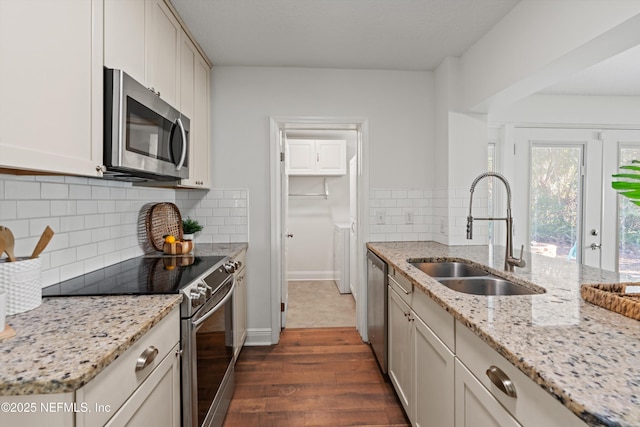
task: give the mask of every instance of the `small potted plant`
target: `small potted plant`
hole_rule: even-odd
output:
[[[183,240],[194,240],[195,233],[201,231],[204,227],[196,220],[192,219],[188,217],[183,222]]]

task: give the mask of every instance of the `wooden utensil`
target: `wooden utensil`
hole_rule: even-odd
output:
[[[5,247],[5,241],[3,237],[1,235],[0,238],[0,258],[3,255]]]
[[[7,254],[10,262],[15,262],[16,260],[14,253],[14,247],[15,241],[14,236],[10,229],[4,226],[0,226],[0,236],[2,236],[5,242],[5,246],[4,250]]]
[[[43,232],[30,258],[32,259],[37,258],[40,254],[46,247],[54,235],[54,232],[48,225]]]

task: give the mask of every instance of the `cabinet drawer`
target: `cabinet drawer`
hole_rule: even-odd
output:
[[[405,303],[411,306],[411,302],[414,290],[414,285],[407,279],[401,275],[397,273],[394,268],[390,268],[388,276],[388,283],[390,287],[394,289]]]
[[[500,355],[465,326],[458,322],[456,326],[456,355],[460,360],[482,384],[524,427],[535,427],[539,426],[554,427],[584,427],[588,426],[573,413],[525,375],[521,371]],[[487,370],[493,365],[505,373],[515,386],[517,397],[509,397],[495,385],[491,381],[487,375]]]
[[[121,355],[92,380],[76,392],[76,402],[85,402],[92,411],[86,413],[78,414],[77,427],[85,426],[104,425],[162,361],[170,351],[179,341],[180,320],[179,315],[179,310],[176,308]],[[136,366],[139,358],[144,357],[143,353],[152,347],[156,348],[158,353],[146,367],[139,369]],[[95,411],[96,407],[109,408],[104,411]]]
[[[428,296],[419,290],[416,290],[413,295],[411,306],[416,315],[422,319],[442,342],[453,352],[455,348],[455,321],[452,315],[448,313],[445,309],[440,306]]]

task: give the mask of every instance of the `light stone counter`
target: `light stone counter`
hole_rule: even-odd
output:
[[[163,318],[179,305],[183,297],[177,294],[165,295],[75,297],[44,298],[41,306],[33,310],[7,317],[7,323],[16,330],[17,336],[0,342],[0,395],[45,394],[71,392],[83,386],[97,375]],[[235,257],[248,248],[246,243],[220,244],[202,244],[196,243],[195,255],[221,255]]]
[[[368,247],[415,284],[417,289],[425,293],[480,337],[525,374],[591,426],[640,426],[640,322],[582,301],[579,290],[581,284],[626,282],[630,279],[616,273],[577,265],[564,260],[528,254],[526,267],[510,273],[503,271],[504,248],[481,246],[448,246],[432,242],[387,242],[383,243],[368,243]],[[546,288],[546,293],[526,296],[476,296],[450,290],[410,264],[406,259],[419,259],[471,261],[490,268],[492,273],[520,283],[524,281]]]

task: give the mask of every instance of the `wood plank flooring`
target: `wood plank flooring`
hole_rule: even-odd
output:
[[[410,426],[391,384],[385,380],[379,369],[369,346],[362,341],[355,328],[284,329],[279,345],[264,347],[244,347],[236,365],[236,388],[223,427],[241,427],[362,426]]]

